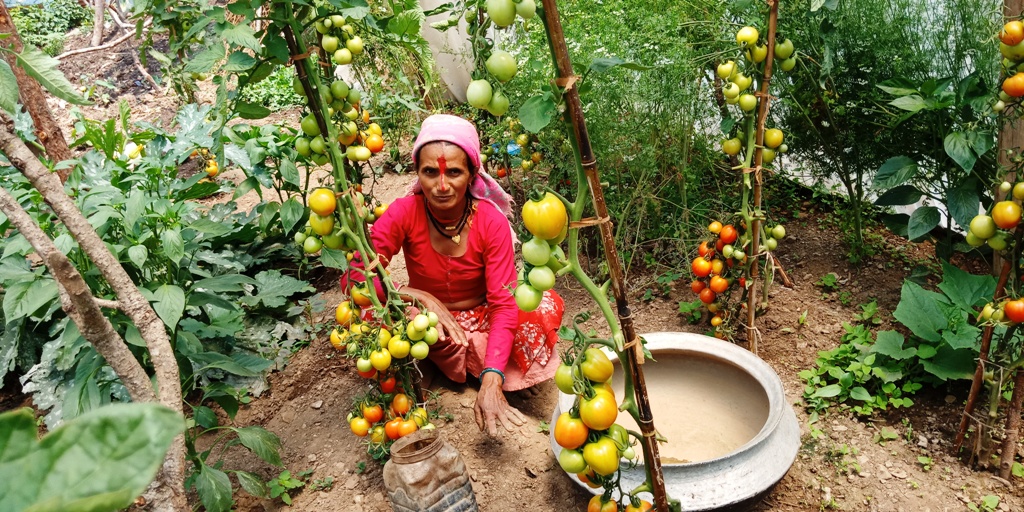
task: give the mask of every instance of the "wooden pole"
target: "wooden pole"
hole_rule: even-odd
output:
[[[635,395],[640,418],[639,424],[642,434],[642,445],[645,463],[649,471],[650,483],[656,509],[665,512],[671,509],[665,485],[651,409],[642,367],[639,363],[638,354],[642,355],[642,346],[639,342],[633,323],[624,284],[624,277],[621,260],[615,246],[612,222],[605,221],[600,224],[602,242],[609,269],[611,286],[623,335],[628,345],[633,344],[632,348],[624,351],[626,362],[634,377]],[[591,194],[597,219],[607,220],[609,217],[589,136],[570,59],[555,0],[542,0],[545,25],[555,60],[560,86],[565,88],[567,115],[570,119]]]

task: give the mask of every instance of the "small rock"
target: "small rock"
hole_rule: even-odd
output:
[[[956,397],[952,395],[948,395],[945,397],[945,401],[947,404],[951,404],[955,402],[956,401]]]
[[[525,471],[527,475],[531,478],[535,478],[537,477],[537,473],[530,468],[528,467],[524,467]]]
[[[313,463],[311,462],[316,462],[317,458],[317,455],[315,454],[309,454],[307,457],[307,461]]]
[[[352,475],[344,482],[344,489],[349,490],[353,490],[357,488],[359,483],[359,477],[356,475]]]
[[[1005,512],[1009,512],[1010,509],[1008,504],[1004,501],[1005,502],[1000,502],[997,508],[1001,511]]]
[[[822,503],[832,503],[832,495],[831,488],[826,486],[821,488],[822,496]]]
[[[323,405],[323,400],[317,400],[312,404],[312,408],[315,409],[319,410]]]
[[[470,399],[465,399],[460,402],[460,405],[464,408],[472,408],[473,406],[473,401]]]
[[[887,468],[891,468],[893,465],[891,461],[886,461],[884,464],[885,467]]]
[[[357,494],[353,495],[353,502],[356,504],[360,504],[363,502],[364,498],[365,497],[360,494]]]
[[[884,467],[880,467],[878,472],[879,474],[879,480],[884,483],[892,478],[892,476],[888,470]]]
[[[891,470],[891,475],[896,478],[901,479],[906,479],[908,475],[907,474],[906,472],[901,469],[897,468]]]
[[[928,447],[928,440],[926,436],[922,435],[918,435],[918,440],[917,444],[919,447],[926,448]]]
[[[849,483],[855,483],[857,479],[856,475],[852,473],[851,473],[847,475],[847,479]]]
[[[847,427],[843,425],[838,425],[833,428],[834,431],[839,432],[844,432],[848,430],[848,427]]]
[[[280,415],[280,419],[285,423],[290,423],[294,421],[296,416],[294,411],[290,409],[285,409],[287,410],[282,411]]]

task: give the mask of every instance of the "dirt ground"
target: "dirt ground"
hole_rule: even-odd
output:
[[[972,471],[953,456],[951,445],[967,388],[962,384],[917,395],[915,407],[863,421],[837,411],[818,423],[825,436],[812,440],[801,404],[802,385],[797,372],[812,365],[818,351],[837,347],[844,323],[860,310],[856,306],[876,298],[888,326],[909,266],[893,254],[900,252],[927,254],[929,248],[906,245],[890,236],[895,251],[853,268],[842,258],[839,230],[826,221],[827,214],[804,207],[787,226],[788,235],[776,253],[796,285],[791,289],[775,286],[770,309],[757,323],[761,338],[759,355],[778,373],[801,425],[803,443],[793,467],[754,511],[814,511],[818,510],[936,512],[966,510],[987,494],[1001,497],[998,511],[1024,511],[1020,480],[1006,482],[985,471]],[[315,491],[311,485],[297,494],[290,508],[278,501],[252,499],[240,491],[236,494],[239,511],[388,511],[381,466],[368,457],[362,440],[350,434],[344,420],[352,399],[367,385],[357,376],[352,361],[339,357],[326,340],[319,340],[295,354],[285,369],[270,376],[271,389],[242,410],[234,422],[236,426],[262,425],[282,438],[284,464],[294,472],[312,469],[311,481],[332,478],[333,486]],[[438,408],[453,419],[436,421],[440,434],[460,452],[468,468],[480,510],[584,510],[590,496],[563,473],[550,452],[548,437],[539,426],[549,420],[558,393],[553,383],[542,384],[540,396],[528,400],[512,394],[509,401],[530,419],[520,430],[491,438],[479,431],[472,418],[476,387],[447,383],[439,389]],[[67,59],[61,67],[76,84],[102,79],[116,84],[96,106],[80,107],[88,118],[113,117],[118,99],[128,100],[137,119],[169,121],[175,102],[172,92],[152,90],[133,68],[125,46],[120,51]],[[645,302],[637,299],[654,276],[628,276],[637,331],[702,331],[678,314],[678,301],[692,299],[685,280],[678,281],[670,294]],[[593,307],[583,290],[562,279],[558,289],[567,302],[566,318]],[[279,471],[244,453],[229,453],[225,467],[253,471],[268,479]],[[401,194],[410,176],[385,175],[378,184],[377,195],[384,201]],[[840,276],[840,291],[827,294],[813,283],[831,271]],[[70,132],[69,106],[53,99],[50,106],[62,118],[66,137]],[[897,430],[899,438],[882,443],[874,439],[883,426]],[[323,292],[329,305],[341,300],[336,289]],[[229,170],[217,178],[240,181],[240,172]],[[934,464],[926,470],[918,461],[919,456],[932,457]],[[391,269],[399,276],[404,262],[396,260]],[[67,48],[82,46],[72,38]]]

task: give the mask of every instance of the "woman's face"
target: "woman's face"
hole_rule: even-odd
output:
[[[466,153],[455,144],[444,142],[433,142],[423,146],[419,151],[417,172],[420,185],[427,200],[432,209],[437,212],[461,212],[469,185],[473,177]]]

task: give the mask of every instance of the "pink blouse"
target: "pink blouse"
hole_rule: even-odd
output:
[[[404,251],[409,277],[409,286],[431,293],[443,303],[451,303],[483,296],[488,304],[490,327],[484,366],[504,371],[511,351],[513,337],[518,323],[518,310],[511,291],[516,281],[515,258],[508,220],[488,201],[478,201],[465,242],[468,246],[465,254],[460,257],[447,256],[438,253],[431,244],[423,195],[417,194],[396,199],[373,225],[371,236],[374,247],[383,262],[388,262],[400,250]]]

